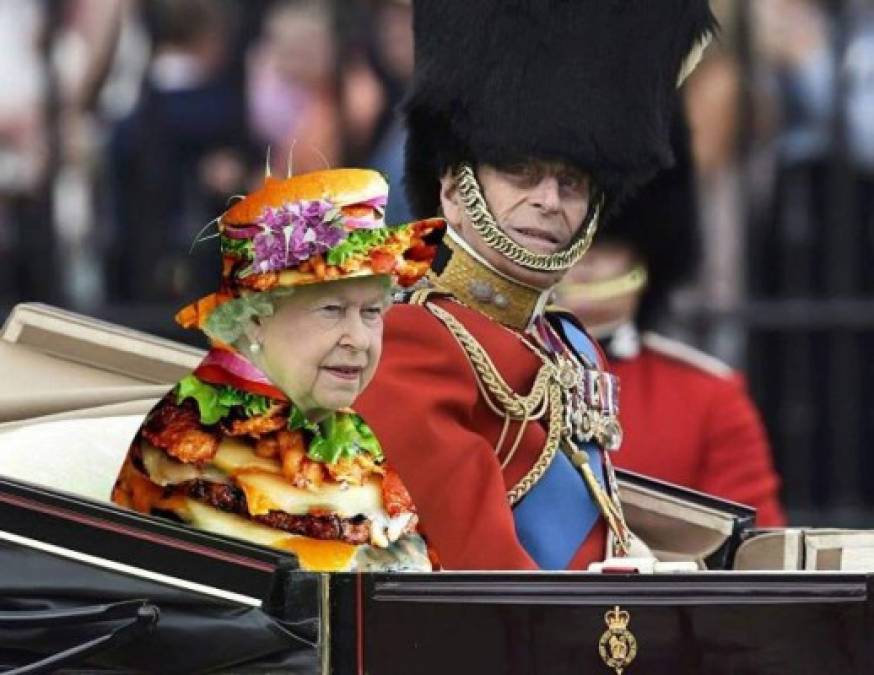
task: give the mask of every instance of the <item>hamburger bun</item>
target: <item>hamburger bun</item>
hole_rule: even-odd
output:
[[[387,182],[379,172],[365,169],[348,168],[313,172],[286,179],[267,177],[262,187],[251,193],[224,213],[221,219],[222,224],[232,226],[248,225],[254,223],[266,209],[279,207],[286,204],[304,200],[326,200],[338,206],[352,205],[387,196],[389,189]]]

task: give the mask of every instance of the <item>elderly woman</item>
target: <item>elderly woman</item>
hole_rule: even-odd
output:
[[[113,491],[112,501],[139,511],[176,518],[197,527],[292,551],[305,568],[320,570],[377,569],[430,569],[426,547],[416,531],[416,511],[398,476],[385,464],[379,443],[363,420],[349,409],[373,375],[380,356],[383,319],[393,283],[409,287],[427,271],[435,249],[429,241],[444,227],[442,221],[431,220],[390,228],[382,221],[388,187],[378,172],[342,169],[312,173],[284,180],[268,177],[264,186],[232,207],[218,221],[223,259],[221,290],[182,310],[176,318],[183,326],[203,329],[214,345],[202,363],[170,391],[148,415],[132,444]]]

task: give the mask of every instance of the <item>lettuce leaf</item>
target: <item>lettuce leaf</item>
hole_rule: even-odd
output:
[[[189,375],[179,381],[176,387],[176,395],[177,405],[182,403],[186,398],[193,398],[197,404],[200,414],[200,420],[202,424],[209,425],[215,424],[230,412],[230,407],[224,404],[220,400],[218,389],[201,381],[193,375]]]
[[[332,465],[342,459],[352,459],[360,453],[369,453],[376,462],[383,462],[383,453],[380,445],[372,431],[359,415],[348,413],[335,413],[319,423],[310,422],[298,407],[292,406],[288,423],[290,430],[305,430],[312,436],[307,454],[311,459]],[[272,407],[273,401],[268,397],[249,393],[227,385],[212,385],[202,381],[194,375],[188,375],[177,383],[175,391],[177,405],[189,398],[194,399],[199,409],[201,424],[213,426],[229,414],[234,407],[240,406],[247,417],[263,415]]]
[[[382,461],[384,457],[379,442],[371,429],[360,417],[356,416],[356,426],[358,434],[358,442],[362,450],[373,456],[376,461]]]
[[[318,424],[311,422],[307,418],[298,407],[293,405],[289,418],[288,426],[290,430],[306,430],[314,434],[321,433]]]
[[[200,420],[202,424],[211,425],[216,423],[228,415],[234,406],[241,406],[246,417],[252,417],[265,414],[273,404],[272,400],[268,397],[243,391],[227,385],[211,385],[199,380],[195,375],[188,375],[177,383],[176,392],[177,405],[182,403],[186,398],[193,398],[197,404],[200,414]]]
[[[375,461],[379,462],[383,461],[383,454],[380,446],[374,434],[358,415],[345,413],[336,413],[318,424],[319,431],[314,436],[309,446],[308,455],[311,459],[325,463],[332,464],[342,459],[351,459],[361,453],[366,453],[371,455]]]
[[[254,257],[253,241],[250,239],[235,239],[221,235],[220,242],[222,254],[229,255],[251,261]]]
[[[392,233],[390,228],[379,228],[370,230],[362,229],[352,231],[345,240],[327,252],[326,261],[329,265],[341,265],[352,256],[358,254],[364,254],[388,240]]]

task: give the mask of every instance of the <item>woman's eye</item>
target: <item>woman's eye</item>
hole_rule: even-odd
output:
[[[344,313],[344,309],[341,305],[335,304],[331,304],[327,305],[324,305],[319,308],[319,312],[327,316],[335,317],[336,316],[340,316]]]
[[[371,321],[379,319],[383,315],[383,310],[382,306],[374,306],[362,309],[362,315],[365,320]]]

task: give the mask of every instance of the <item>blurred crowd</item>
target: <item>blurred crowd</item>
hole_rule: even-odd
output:
[[[275,175],[350,164],[376,166],[397,182],[402,168],[403,132],[394,113],[413,66],[410,4],[399,0],[65,0],[7,0],[0,5],[0,229],[0,307],[21,299],[46,300],[89,312],[112,305],[184,302],[215,285],[215,254],[208,223],[224,209],[229,196],[246,192],[263,178],[267,162]],[[407,216],[400,188],[394,191],[389,218],[398,223]]]

